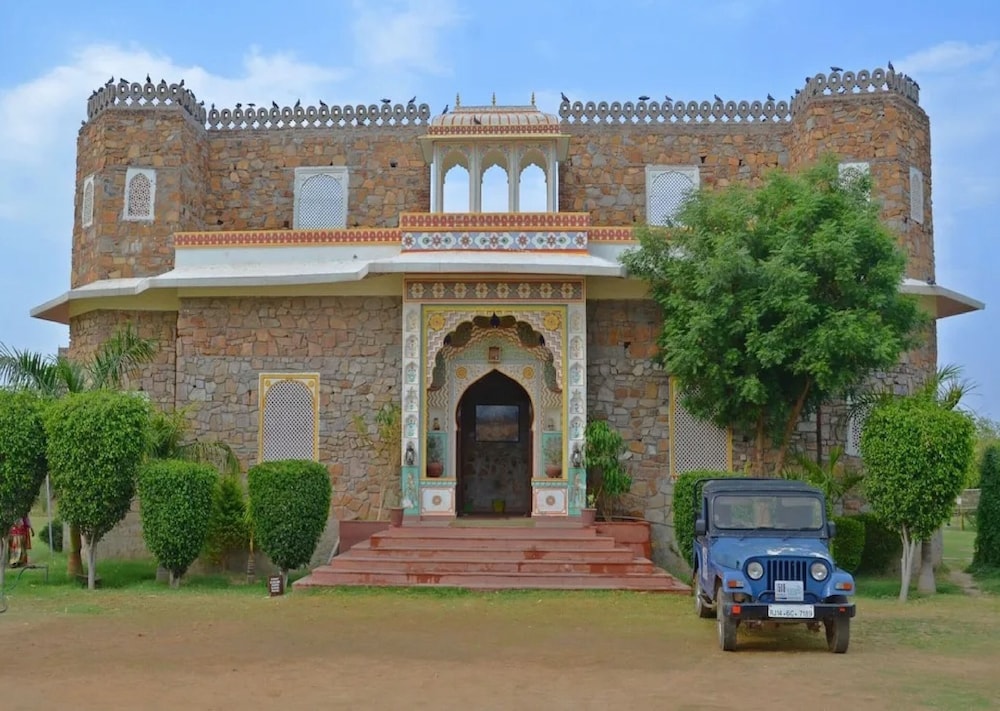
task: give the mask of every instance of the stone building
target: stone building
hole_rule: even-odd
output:
[[[749,449],[731,433],[693,419],[677,402],[670,376],[652,363],[660,317],[640,282],[627,277],[618,260],[638,223],[666,224],[690,189],[758,182],[770,168],[796,170],[833,151],[847,168],[870,172],[884,217],[910,255],[903,290],[919,295],[937,319],[980,308],[982,304],[935,283],[929,129],[914,80],[882,69],[814,76],[788,101],[563,102],[556,117],[529,105],[456,106],[435,117],[424,104],[206,108],[181,84],[110,83],[93,93],[78,140],[71,290],[33,310],[33,316],[70,325],[70,355],[83,358],[126,320],[160,344],[155,362],[144,370],[140,384],[162,407],[189,408],[196,434],[228,441],[246,465],[273,458],[315,458],[328,466],[334,486],[334,518],[369,518],[379,504],[378,465],[351,423],[392,402],[402,406],[400,497],[410,517],[452,517],[498,511],[542,517],[575,517],[584,500],[585,474],[579,459],[587,419],[606,418],[626,437],[634,482],[631,508],[653,523],[661,553],[669,539],[671,477],[687,469],[741,467]],[[856,443],[857,428],[834,411],[799,428],[801,449]],[[885,376],[905,391],[935,368],[937,350],[933,337]]]

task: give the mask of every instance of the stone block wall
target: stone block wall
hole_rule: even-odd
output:
[[[366,518],[377,504],[378,487],[373,453],[361,443],[353,423],[354,415],[362,415],[371,425],[375,413],[386,403],[398,402],[402,328],[401,299],[392,297],[184,298],[177,321],[177,407],[190,407],[194,432],[201,436],[224,438],[237,454],[246,469],[258,458],[259,374],[263,372],[320,373],[319,458],[330,470],[334,491],[332,509],[337,518]]]

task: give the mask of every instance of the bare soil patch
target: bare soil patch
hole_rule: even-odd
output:
[[[848,654],[828,654],[823,637],[800,626],[742,634],[738,653],[718,652],[713,621],[696,619],[689,598],[632,593],[564,593],[442,594],[401,591],[300,591],[272,600],[254,591],[210,592],[182,591],[78,590],[38,597],[12,595],[8,612],[0,617],[0,644],[4,651],[1,705],[6,710],[50,707],[174,709],[338,708],[391,709],[605,709],[613,707],[695,709],[849,708],[854,709],[943,708],[987,708],[1000,694],[994,671],[1000,660],[1000,604],[995,597],[940,596],[902,606],[893,601],[861,600]]]

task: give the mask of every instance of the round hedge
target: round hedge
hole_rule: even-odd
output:
[[[831,544],[831,551],[838,566],[847,572],[854,573],[860,565],[865,545],[865,523],[857,517],[840,516],[833,518],[836,528],[836,535]]]
[[[331,496],[331,483],[326,469],[321,463],[305,460],[283,460],[261,463],[248,470],[248,510],[255,542],[286,575],[288,570],[308,563],[327,523]]]
[[[50,535],[49,531],[51,527],[51,550],[55,552],[63,552],[63,523],[57,519],[53,519],[51,523],[47,523],[40,528],[36,529],[36,540],[48,546],[50,545]]]
[[[138,483],[143,536],[147,546],[161,565],[169,571],[171,587],[176,587],[181,577],[198,556],[205,542],[212,510],[213,494],[217,477],[216,471],[209,465],[177,460],[154,460],[145,465],[140,471]]]
[[[0,532],[6,533],[12,525],[27,515],[39,491],[47,470],[45,451],[46,443],[42,414],[43,402],[31,392],[16,392],[0,389]]]

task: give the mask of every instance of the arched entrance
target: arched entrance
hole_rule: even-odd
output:
[[[532,425],[534,415],[528,393],[519,383],[497,370],[493,370],[471,385],[462,396],[456,409],[457,447],[456,514],[461,515],[532,515]]]

